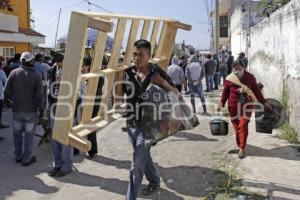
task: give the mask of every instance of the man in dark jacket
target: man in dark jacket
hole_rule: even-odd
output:
[[[214,90],[218,90],[218,88],[220,80],[220,65],[218,57],[215,53],[213,56],[213,60],[217,63],[216,68],[216,70],[214,74],[214,79],[213,77],[214,81]]]
[[[38,120],[38,111],[40,111],[40,116],[42,116],[43,108],[43,99],[42,78],[40,74],[34,70],[33,63],[34,55],[28,52],[24,52],[20,59],[22,63],[21,67],[16,69],[11,72],[8,78],[4,93],[5,99],[12,98],[13,106],[12,105],[13,113],[13,134],[15,149],[15,161],[18,163],[22,162],[22,166],[27,166],[37,161],[35,156],[31,156],[32,152],[33,140],[35,130]],[[23,132],[25,133],[24,142],[24,152],[23,149]]]
[[[232,52],[230,50],[228,53],[229,56],[227,62],[227,75],[231,74],[232,70],[232,66],[234,61],[234,56],[232,56]]]
[[[206,92],[209,92],[213,90],[213,77],[216,70],[216,66],[217,64],[213,59],[212,61],[212,57],[211,54],[208,54],[207,57],[208,60],[204,63],[205,72],[206,84],[206,88],[207,86]]]

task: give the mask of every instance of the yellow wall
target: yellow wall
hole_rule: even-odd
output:
[[[23,43],[7,42],[0,42],[0,46],[3,47],[15,47],[15,52],[17,53],[21,53],[25,51],[31,51],[31,45],[27,43]]]
[[[14,13],[17,17],[18,15],[19,23],[19,27],[22,28],[30,28],[29,17],[29,0],[11,0],[12,6],[13,4]]]
[[[29,14],[30,0],[11,0],[13,11],[13,12],[6,11],[4,10],[0,10],[0,12],[3,12],[7,14],[14,15],[18,17],[19,24],[19,28],[30,28],[30,21],[29,23],[30,18]],[[25,51],[31,51],[31,45],[30,43],[26,43],[6,42],[1,42],[0,40],[0,46],[3,47],[14,47],[16,53],[21,53]]]
[[[0,13],[1,12],[8,14],[18,16],[19,28],[30,28],[30,15],[29,17],[30,0],[10,0],[12,5],[13,11],[14,12],[7,11],[0,9]]]

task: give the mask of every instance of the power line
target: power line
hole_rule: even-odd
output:
[[[109,13],[113,13],[113,12],[107,9],[106,9],[103,7],[92,2],[88,0],[83,0],[90,5],[91,5],[104,11]]]
[[[67,5],[63,7],[60,8],[63,10],[76,6],[81,4],[85,2],[81,0],[81,1],[71,4]],[[48,17],[55,14],[56,16],[59,12],[59,9],[53,12],[51,12],[42,16],[38,17],[38,19],[40,19]]]

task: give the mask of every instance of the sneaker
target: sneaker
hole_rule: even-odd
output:
[[[57,171],[54,175],[54,177],[63,177],[72,172],[72,170],[66,170],[68,171],[62,170]]]
[[[209,116],[211,115],[207,112],[202,112],[201,115]]]
[[[79,149],[75,148],[74,147],[73,156],[75,156],[79,155],[80,152]]]
[[[157,186],[150,183],[149,183],[146,188],[145,187],[142,191],[142,195],[147,196],[154,193],[155,192],[159,190],[160,186],[159,185]]]
[[[246,157],[246,154],[245,150],[240,150],[238,155],[239,159],[242,159]]]
[[[121,127],[122,132],[127,132],[127,127]]]
[[[95,156],[96,158],[97,153],[88,153],[87,159],[88,158],[90,160],[92,160]]]
[[[55,176],[55,175],[59,170],[60,172],[60,168],[56,167],[54,167],[50,172],[49,170],[48,175],[51,177]]]
[[[22,165],[23,166],[25,167],[30,165],[36,162],[36,157],[34,156],[32,156],[29,162],[23,162]]]
[[[16,158],[15,161],[17,163],[21,163],[22,162],[22,158]]]

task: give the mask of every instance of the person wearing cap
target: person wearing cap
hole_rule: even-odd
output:
[[[242,60],[238,59],[233,64],[232,74],[227,77],[224,83],[224,87],[218,109],[225,106],[226,102],[227,102],[229,114],[230,119],[233,126],[236,138],[236,142],[239,148],[239,158],[241,159],[246,156],[246,148],[248,133],[248,125],[250,121],[253,108],[253,104],[256,100],[262,104],[264,104],[267,108],[272,109],[263,96],[254,76],[250,73],[246,71],[244,64]]]
[[[9,76],[5,88],[4,93],[5,99],[11,98],[13,103],[12,105],[13,115],[13,135],[15,151],[15,161],[18,163],[22,163],[23,166],[27,166],[37,161],[36,160],[35,156],[32,156],[32,151],[34,134],[38,120],[38,110],[41,117],[43,113],[43,99],[42,78],[40,74],[34,70],[33,63],[34,57],[32,53],[28,52],[23,52],[20,58],[21,63],[21,67],[18,68],[12,71]],[[25,133],[24,142],[23,139],[23,133]]]
[[[62,177],[72,172],[74,148],[71,146],[62,144],[52,139],[52,151],[54,159],[54,168],[50,171],[48,173],[49,176],[54,177]],[[50,74],[49,79],[50,77],[50,92],[49,96],[50,96],[49,100],[50,108],[50,126],[52,130],[53,130],[55,119],[56,105],[59,93],[59,89],[62,72],[63,65],[64,55],[59,53],[55,53],[57,54],[54,57],[55,64],[49,72]]]

